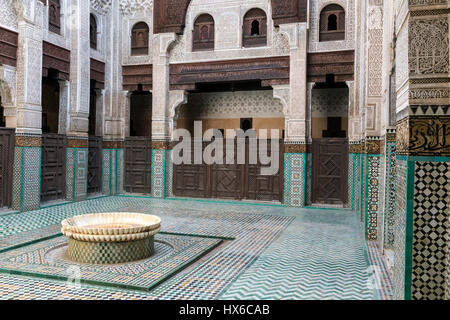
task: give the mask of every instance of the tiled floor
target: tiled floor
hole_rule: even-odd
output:
[[[92,199],[84,202],[51,207],[32,212],[0,216],[0,299],[383,299],[390,298],[390,280],[386,272],[374,272],[382,285],[372,288],[373,269],[385,268],[375,248],[365,245],[356,215],[349,210],[299,209],[268,205],[182,200],[156,200],[140,197],[118,197]],[[59,236],[59,223],[64,218],[80,214],[113,211],[132,211],[159,215],[163,218],[161,241],[177,247],[173,242],[179,241],[178,256],[169,257],[172,251],[162,245],[158,263],[128,265],[120,269],[112,281],[102,267],[92,267],[82,270],[81,275],[69,276],[63,274],[71,271],[76,264],[58,261],[49,262],[45,252],[54,246],[64,244],[64,238]],[[159,272],[156,268],[167,263],[172,264],[174,272]],[[107,286],[119,282],[126,284],[137,284],[139,288],[131,286],[115,289]],[[98,277],[102,281],[85,282],[86,277]],[[212,248],[222,240],[226,240],[223,244],[204,256]],[[203,256],[199,262],[191,261]]]

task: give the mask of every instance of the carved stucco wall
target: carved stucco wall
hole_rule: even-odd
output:
[[[348,117],[349,105],[349,93],[348,89],[344,88],[338,88],[334,89],[313,89],[312,92],[312,103],[311,101],[312,118],[341,117]]]
[[[0,0],[0,26],[17,32],[17,24],[18,22],[17,15],[16,11],[13,6],[13,0]]]
[[[356,26],[355,13],[356,11],[355,0],[312,0],[310,3],[310,24],[309,43],[308,52],[314,52],[333,51],[342,50],[350,50],[355,49],[355,42]],[[333,41],[319,42],[319,32],[320,14],[323,8],[330,4],[337,4],[344,8],[346,15],[346,25],[345,40],[337,41]]]
[[[273,91],[269,90],[265,91],[246,91],[234,92],[212,93],[193,93],[189,95],[189,103],[181,106],[178,112],[178,118],[184,118],[209,119],[244,118],[250,118],[254,117],[261,118],[284,118],[283,110],[283,106],[279,100],[273,97]]]
[[[122,17],[122,37],[123,41],[122,52],[122,61],[124,65],[145,64],[151,64],[152,62],[153,40],[152,42],[153,34],[153,0],[147,0],[139,1],[135,0],[120,0],[120,9]],[[131,32],[134,25],[139,22],[145,22],[149,28],[149,48],[148,55],[132,56],[131,54]]]
[[[271,7],[270,0],[231,0],[227,1],[217,0],[193,0],[189,6],[186,18],[186,27],[183,35],[179,36],[170,53],[170,63],[176,63],[206,60],[219,60],[245,58],[289,55],[289,45],[288,40],[284,35],[274,28],[271,16]],[[265,11],[267,15],[268,30],[267,31],[268,37],[267,46],[254,48],[242,48],[242,28],[243,18],[247,11],[253,8],[259,8]],[[215,23],[215,50],[208,52],[192,52],[192,34],[194,21],[202,13],[207,13],[213,16]]]

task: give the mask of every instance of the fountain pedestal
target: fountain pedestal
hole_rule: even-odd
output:
[[[148,258],[154,254],[154,237],[160,230],[161,219],[156,216],[134,213],[100,213],[73,217],[62,222],[62,232],[68,239],[68,256],[70,260],[80,263],[93,264],[115,264],[131,262]]]

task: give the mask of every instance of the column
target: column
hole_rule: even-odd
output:
[[[285,33],[289,40],[290,48],[290,88],[286,119],[285,144],[284,198],[284,204],[295,207],[304,207],[306,202],[306,182],[307,142],[307,55],[307,23],[297,23],[295,24],[288,24],[280,26],[281,32]]]
[[[26,211],[39,209],[40,205],[41,161],[42,144],[41,135],[42,110],[41,103],[42,77],[42,22],[44,5],[40,2],[36,2],[34,13],[23,10],[24,14],[19,18],[18,27],[19,31],[17,73],[16,101],[17,111],[16,143],[14,161],[13,192],[12,209],[19,211]],[[17,5],[22,10],[22,6],[18,1]]]
[[[394,234],[394,298],[410,300],[423,299],[444,299],[449,291],[449,239],[450,227],[449,223],[450,207],[449,187],[450,175],[450,141],[448,131],[450,124],[450,104],[448,80],[450,73],[449,48],[449,6],[448,2],[431,7],[422,3],[414,5],[407,2],[398,10],[405,13],[397,17],[396,75],[397,91],[397,199]]]
[[[152,95],[153,100],[152,109],[152,198],[166,198],[166,171],[167,165],[171,171],[170,156],[173,126],[173,118],[170,114],[171,101],[170,84],[168,48],[175,39],[175,34],[172,33],[154,34],[153,43],[153,79],[158,79],[158,81],[154,81]]]

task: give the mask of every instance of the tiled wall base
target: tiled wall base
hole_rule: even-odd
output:
[[[168,151],[164,150],[152,150],[152,175],[151,179],[152,183],[152,197],[162,199],[166,197],[165,193],[166,191],[166,160]],[[170,159],[170,154],[169,157]]]
[[[394,299],[424,299],[444,299],[448,288],[448,253],[449,249],[448,236],[450,229],[449,223],[450,189],[448,182],[450,178],[450,159],[441,157],[397,157],[397,164],[398,179],[397,188],[397,210],[395,219],[394,264]]]
[[[364,176],[366,185],[365,190],[365,212],[365,224],[366,236],[368,240],[377,241],[377,220],[380,208],[380,189],[381,167],[381,161],[380,156],[366,155],[366,175]]]
[[[66,199],[69,201],[81,201],[85,200],[87,196],[87,192],[88,156],[88,148],[66,148]]]
[[[172,154],[172,150],[168,150],[166,153],[165,170],[165,196],[168,197],[173,197],[173,167]]]
[[[16,147],[14,157],[13,188],[12,209],[18,211],[27,211],[39,209],[40,205],[40,193],[41,171],[41,147]]]
[[[387,142],[386,145],[385,172],[385,178],[384,211],[384,237],[383,235],[385,249],[393,249],[394,239],[394,224],[396,205],[397,175],[396,177],[396,142]]]
[[[306,154],[300,154],[286,153],[284,156],[284,203],[286,206],[297,207],[305,207],[305,193],[306,159]]]
[[[103,152],[102,177],[102,193],[106,195],[111,195],[122,194],[124,189],[123,185],[124,179],[124,149],[104,149]]]

